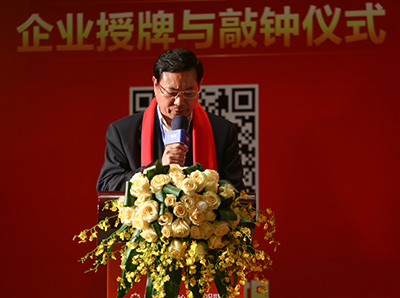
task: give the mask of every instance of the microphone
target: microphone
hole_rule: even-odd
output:
[[[165,133],[165,138],[164,142],[166,146],[167,145],[175,143],[181,143],[188,147],[190,146],[190,134],[186,131],[188,127],[188,120],[185,116],[181,115],[177,115],[172,119],[171,124],[171,128],[172,130]]]

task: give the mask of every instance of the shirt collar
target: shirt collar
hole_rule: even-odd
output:
[[[162,116],[158,103],[157,105],[157,109],[158,117],[160,120],[161,126],[164,132],[170,131],[172,130],[170,125],[167,124],[166,119],[165,121],[163,114]],[[193,115],[193,111],[188,117],[188,127],[187,129],[188,131],[192,120]]]

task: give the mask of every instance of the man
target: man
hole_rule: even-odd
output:
[[[221,117],[205,112],[198,102],[203,75],[203,67],[193,52],[183,49],[173,49],[160,55],[154,64],[153,77],[153,84],[155,96],[148,108],[143,112],[123,118],[111,124],[108,128],[106,136],[107,145],[105,152],[105,161],[100,173],[97,184],[97,191],[124,191],[125,183],[137,172],[142,171],[147,167],[153,165],[158,158],[164,165],[171,164],[178,164],[182,166],[189,166],[197,162],[201,164],[206,168],[217,170],[220,175],[220,179],[228,179],[240,190],[245,188],[242,181],[243,171],[238,147],[237,130],[235,125]],[[171,121],[177,115],[182,115],[188,118],[189,124],[189,131],[192,137],[189,148],[180,143],[169,144],[165,146],[163,142],[165,133],[171,130]]]

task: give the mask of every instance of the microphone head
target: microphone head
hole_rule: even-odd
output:
[[[172,119],[171,124],[171,129],[174,130],[178,130],[180,129],[187,130],[188,126],[188,121],[187,117],[186,117],[182,115],[177,115]]]

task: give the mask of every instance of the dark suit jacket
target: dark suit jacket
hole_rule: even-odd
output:
[[[152,165],[157,159],[161,160],[164,149],[160,127],[157,117],[154,117],[154,132],[153,155],[155,159],[153,163],[145,167],[141,167],[141,132],[143,112],[141,112],[121,119],[109,125],[106,136],[107,143],[105,151],[105,160],[98,179],[97,186],[97,191],[123,191],[125,187],[125,182],[131,179],[134,174],[142,171],[147,167]],[[220,179],[228,179],[240,190],[245,189],[242,180],[243,174],[243,170],[239,153],[236,125],[223,118],[207,112],[212,127],[215,145],[218,171],[220,175]],[[191,146],[186,156],[187,156],[185,165],[192,165],[193,163]]]

